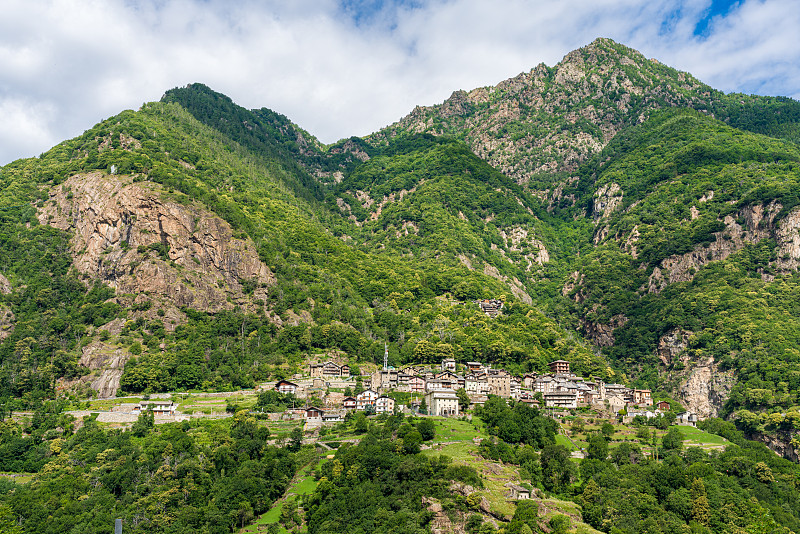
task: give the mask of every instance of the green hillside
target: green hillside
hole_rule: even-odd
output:
[[[574,265],[581,279],[568,293],[575,314],[595,323],[607,323],[615,316],[624,316],[627,322],[615,332],[616,343],[604,351],[618,367],[627,367],[653,388],[676,386],[664,381],[661,370],[678,371],[713,357],[723,370],[733,370],[737,379],[724,413],[740,407],[783,410],[798,404],[795,360],[797,323],[795,306],[797,286],[796,253],[791,245],[800,169],[800,150],[793,144],[736,130],[697,113],[668,111],[617,137],[600,155],[584,167],[574,192],[581,200],[563,213],[564,217],[581,210],[595,218],[597,246]],[[662,363],[656,353],[660,338],[677,330],[687,335],[686,358]],[[598,192],[612,184],[617,195],[610,198],[613,210],[596,211]]]
[[[250,148],[201,123],[175,103],[151,103],[136,112],[125,111],[35,159],[16,162],[2,169],[4,200],[10,206],[3,233],[18,236],[6,243],[21,258],[5,257],[4,273],[15,290],[3,298],[16,318],[17,327],[0,345],[6,376],[4,394],[53,396],[57,378],[77,378],[89,371],[76,365],[84,347],[93,342],[131,355],[120,384],[125,391],[242,387],[290,373],[315,351],[341,349],[356,363],[378,361],[388,340],[393,364],[452,355],[464,360],[482,358],[518,369],[542,369],[553,358],[572,359],[579,370],[611,376],[606,362],[554,321],[515,298],[507,284],[431,251],[414,255],[375,253],[358,240],[363,231],[316,199],[318,193],[295,194],[309,177],[280,150],[268,151],[280,138]],[[51,299],[67,305],[57,321],[46,320],[49,307],[40,273],[57,273],[78,284],[72,291],[87,292],[77,280],[86,276],[71,269],[65,259],[69,235],[51,230],[34,219],[34,205],[47,206],[48,194],[68,178],[98,171],[110,181],[118,179],[157,191],[162,200],[215,213],[230,224],[234,238],[249,239],[261,260],[277,278],[259,298],[251,280],[239,280],[244,297],[217,313],[177,306],[174,326],[168,320],[175,306],[159,295],[117,294],[107,289],[97,289],[83,300],[55,295]],[[109,244],[103,254],[137,258],[130,267],[149,261],[180,272],[182,267],[161,242]],[[508,301],[508,313],[496,322],[484,317],[472,300],[500,296]],[[496,182],[506,180],[460,148],[454,152]],[[38,234],[52,235],[55,242],[39,252],[17,244],[34,238]],[[119,317],[125,326],[110,335],[97,329]],[[46,325],[35,336],[21,326],[27,323]],[[42,380],[32,382],[24,377],[40,368]],[[90,287],[115,280],[84,280]],[[30,265],[44,262],[44,267],[31,273]],[[221,115],[231,111],[222,105]]]
[[[355,375],[381,361],[387,343],[390,364],[481,361],[516,373],[545,371],[550,360],[567,359],[576,374],[653,389],[654,396],[702,413],[707,449],[681,450],[680,436],[644,425],[668,425],[667,416],[615,426],[588,409],[546,418],[536,409],[494,397],[469,420],[430,424],[394,416],[342,422],[327,439],[336,450],[302,500],[304,517],[282,517],[283,523],[316,532],[427,532],[433,520],[484,532],[524,533],[552,529],[622,533],[787,532],[798,527],[797,465],[744,438],[757,437],[788,458],[797,459],[800,439],[800,103],[788,99],[725,94],[608,39],[599,39],[551,68],[543,65],[493,87],[457,92],[441,105],[418,109],[382,132],[325,146],[289,119],[267,108],[248,110],[200,83],[167,91],[162,100],[110,118],[39,156],[0,167],[0,470],[34,477],[30,484],[0,480],[0,532],[100,532],[116,510],[143,532],[230,532],[271,509],[314,454],[290,421],[260,421],[242,412],[225,421],[154,426],[145,415],[128,430],[100,428],[91,414],[80,420],[63,413],[68,404],[90,410],[93,394],[192,392],[194,409],[220,411],[237,400],[198,400],[203,392],[247,389],[305,371],[309,362],[334,357],[348,362]],[[521,480],[546,493],[536,504],[510,504],[505,483]],[[244,403],[259,408],[295,402],[274,393]],[[480,299],[502,300],[502,313],[492,319],[477,305]],[[422,433],[437,427],[441,432],[421,455]],[[452,461],[438,455],[443,449],[463,456]],[[285,499],[279,509],[291,512],[297,501]],[[278,440],[266,444],[272,423]]]

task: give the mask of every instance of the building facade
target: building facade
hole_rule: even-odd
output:
[[[459,409],[458,398],[456,394],[453,390],[435,390],[427,393],[425,398],[428,408],[429,415],[446,416],[459,416]]]

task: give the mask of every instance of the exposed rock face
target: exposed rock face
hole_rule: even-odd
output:
[[[10,294],[12,291],[12,287],[10,282],[4,275],[0,274],[0,294]]]
[[[660,338],[657,346],[656,353],[662,363],[666,366],[676,362],[683,353],[687,346],[689,338],[692,333],[678,328],[672,330]]]
[[[534,264],[542,265],[550,260],[549,253],[544,244],[540,240],[536,239],[528,229],[520,226],[515,226],[505,229],[499,229],[500,235],[504,241],[510,241],[510,245],[508,249],[511,252],[517,252],[523,255],[524,260],[526,262],[525,269],[530,270]],[[528,247],[532,252],[523,254],[524,247]],[[500,253],[505,257],[505,250],[500,249]]]
[[[579,304],[584,301],[586,297],[582,287],[583,285],[584,275],[578,271],[575,271],[570,274],[569,278],[565,283],[562,289],[562,295],[566,297],[577,288],[579,288],[572,299]]]
[[[628,322],[628,318],[621,314],[612,317],[611,321],[607,324],[595,323],[581,318],[581,325],[586,336],[590,340],[596,345],[600,347],[608,347],[613,345],[615,341],[614,335],[614,331]]]
[[[85,375],[75,380],[59,379],[58,384],[58,390],[81,390],[86,386],[96,391],[99,398],[110,398],[115,396],[119,388],[120,380],[124,370],[124,366],[130,357],[130,353],[126,350],[109,345],[101,341],[95,341],[83,348],[78,364],[90,371]]]
[[[734,379],[732,371],[721,372],[712,358],[699,363],[692,369],[686,379],[678,389],[678,398],[687,409],[704,418],[716,416],[727,398],[734,383]]]
[[[777,263],[778,268],[785,271],[792,270],[797,270],[800,266],[800,208],[795,208],[785,217],[779,223],[775,236],[779,249]]]
[[[9,308],[4,305],[0,305],[0,341],[5,339],[14,332],[15,324],[15,315]]]
[[[251,309],[257,299],[266,300],[266,286],[274,282],[274,276],[259,259],[253,241],[234,238],[231,227],[219,217],[194,205],[185,205],[166,196],[159,185],[147,182],[134,183],[131,177],[94,173],[73,176],[50,192],[50,199],[40,211],[39,222],[75,233],[71,242],[75,266],[81,272],[103,281],[121,293],[139,294],[145,292],[161,296],[177,306],[187,306],[212,311],[230,308],[237,304]],[[246,296],[242,284],[246,281],[256,286],[251,299]]]
[[[713,261],[724,260],[747,245],[756,243],[775,234],[780,247],[778,266],[783,269],[796,268],[800,263],[800,238],[797,234],[797,228],[800,228],[800,211],[795,211],[789,216],[782,220],[779,229],[776,218],[782,207],[779,203],[773,201],[766,208],[759,204],[749,206],[740,210],[738,219],[729,215],[724,218],[725,229],[715,233],[715,241],[706,246],[699,245],[691,252],[666,258],[655,268],[648,281],[647,290],[652,293],[659,293],[668,284],[692,280],[697,269]]]
[[[477,88],[469,92],[457,91],[441,105],[415,108],[409,115],[370,138],[374,144],[405,132],[453,135],[464,139],[474,153],[521,184],[529,183],[532,177],[542,173],[572,172],[592,155],[598,152],[624,127],[634,121],[643,122],[652,110],[669,106],[692,107],[705,111],[711,98],[708,87],[689,75],[666,69],[637,52],[606,39],[598,39],[589,45],[569,53],[552,69],[543,64],[491,87]],[[555,182],[552,187],[539,193],[552,203],[561,199],[560,184]]]
[[[89,375],[81,378],[81,381],[89,382],[90,387],[96,391],[99,397],[114,397],[119,388],[120,380],[124,370],[124,366],[131,355],[125,350],[112,348],[100,342],[94,342],[84,348],[79,364],[86,367],[93,372]]]
[[[526,304],[532,304],[532,299],[529,294],[525,291],[524,287],[520,281],[515,277],[510,279],[507,277],[501,274],[497,268],[489,264],[485,264],[483,271],[485,275],[490,276],[506,283],[514,296]]]
[[[606,218],[621,206],[623,198],[623,193],[619,185],[615,183],[602,185],[595,194],[593,204],[593,211],[595,219]]]
[[[759,434],[747,436],[748,438],[760,441],[777,454],[792,461],[796,462],[800,461],[797,451],[791,444],[791,441],[794,436],[792,432],[778,431],[775,435],[769,434]]]
[[[464,522],[460,521],[455,523],[450,519],[440,503],[431,498],[423,497],[422,502],[426,509],[433,514],[430,524],[432,534],[465,534]]]

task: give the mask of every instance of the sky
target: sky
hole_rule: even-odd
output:
[[[400,119],[418,105],[439,104],[455,90],[493,85],[543,63],[553,66],[567,53],[600,37],[613,38],[721,90],[800,98],[800,0],[452,0],[123,0],[1,0],[0,5],[0,166],[21,157],[36,156],[63,140],[75,137],[105,118],[159,99],[167,89],[200,81],[248,108],[267,107],[283,114],[327,144],[352,135],[364,136]]]

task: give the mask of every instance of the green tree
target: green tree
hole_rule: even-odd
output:
[[[470,402],[469,396],[464,388],[459,388],[456,392],[461,412],[465,411],[469,408]]]
[[[710,507],[704,483],[701,478],[695,478],[692,483],[691,488],[691,516],[693,520],[703,525],[708,525],[710,517]]]
[[[483,522],[483,516],[479,514],[471,514],[468,518],[465,525],[465,529],[468,534],[478,534],[478,533]]]
[[[756,475],[756,479],[760,482],[767,484],[775,481],[772,471],[768,465],[764,462],[759,462],[755,464]]]
[[[573,436],[576,436],[584,431],[585,424],[583,417],[576,417],[573,421],[570,428]]]
[[[423,441],[429,441],[435,438],[435,425],[432,419],[425,417],[420,420],[416,427],[422,437]]]
[[[355,414],[354,429],[355,432],[361,434],[366,433],[368,429],[368,422],[365,413],[362,411],[360,411]]]
[[[406,454],[416,454],[420,452],[420,445],[423,441],[422,436],[420,432],[416,430],[411,430],[402,438],[403,442],[403,449]]]
[[[141,437],[145,436],[149,431],[153,429],[155,420],[153,409],[149,407],[137,417],[137,421],[133,424],[131,429],[134,435]]]
[[[0,533],[5,534],[22,534],[23,532],[22,528],[16,523],[13,511],[5,504],[0,504]]]
[[[291,431],[290,436],[289,450],[295,452],[299,451],[302,446],[303,434],[302,428],[298,426]]]
[[[605,460],[608,456],[608,442],[604,436],[599,434],[592,434],[588,440],[587,457],[590,459]]]
[[[572,483],[576,476],[575,468],[570,459],[570,453],[566,448],[560,445],[548,445],[542,451],[540,458],[542,469],[543,486],[550,491],[559,492],[564,491],[568,485]]]
[[[665,450],[680,450],[683,445],[684,437],[681,431],[676,426],[672,426],[662,438],[662,444]]]
[[[549,522],[550,529],[552,534],[566,534],[570,529],[571,524],[569,516],[558,514],[551,518]]]
[[[607,440],[611,440],[612,437],[615,431],[615,429],[613,425],[607,422],[604,422],[601,428],[601,433]]]

